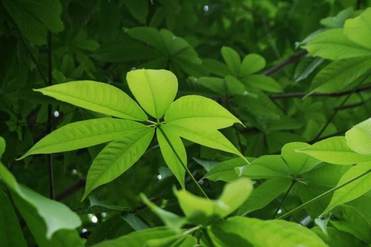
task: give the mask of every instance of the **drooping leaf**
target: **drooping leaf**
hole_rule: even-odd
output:
[[[371,161],[371,155],[365,155],[357,153],[351,150],[347,145],[345,138],[342,136],[335,136],[337,137],[332,137],[318,142],[310,146],[310,147],[298,150],[298,152],[302,152],[319,160],[333,164],[344,165],[350,165],[362,162]]]
[[[237,216],[229,219],[221,223],[216,224],[212,226],[211,231],[215,237],[221,242],[218,243],[228,245],[228,241],[232,238],[244,240],[246,244],[249,243],[256,247],[278,247],[276,246],[295,247],[301,246],[310,247],[328,247],[317,235],[306,228],[298,224],[281,220],[264,220],[242,217]]]
[[[142,69],[128,72],[126,78],[130,89],[136,99],[146,112],[152,116],[158,119],[162,117],[168,108],[175,98],[178,88],[178,84],[176,76],[172,72],[165,70],[148,70]]]
[[[165,125],[163,125],[156,130],[157,140],[159,144],[162,155],[167,165],[172,172],[175,176],[183,188],[185,185],[184,181],[185,177],[185,170],[184,166],[187,166],[187,156],[185,148],[181,139],[173,129],[169,128]]]
[[[145,121],[147,120],[147,116],[137,104],[134,100],[129,97],[126,93],[115,87],[108,84],[94,81],[70,81],[72,82],[63,83],[35,90],[43,94],[54,98],[58,100],[72,104],[85,109],[101,113],[107,115],[125,119]]]
[[[216,102],[212,100],[205,97],[193,95],[188,96],[184,96],[178,99],[171,104],[168,110],[165,115],[165,121],[173,125],[182,126],[193,129],[219,129],[228,127],[236,123],[240,123],[242,122],[227,110]]]
[[[296,175],[307,172],[317,166],[317,165],[321,162],[317,160],[306,155],[305,154],[296,152],[297,149],[301,149],[305,148],[310,147],[310,145],[302,142],[293,142],[285,145],[283,147],[281,151],[282,158],[285,160],[291,174]]]
[[[48,199],[24,186],[17,183],[13,175],[0,163],[0,178],[12,192],[15,204],[31,230],[36,232],[35,238],[43,243],[49,239],[49,240],[61,230],[73,230],[81,225],[81,219],[65,205],[55,201]],[[49,245],[44,245],[40,244],[40,246],[47,246]]]
[[[350,181],[363,174],[367,174],[354,181],[335,191],[331,200],[328,206],[324,212],[328,212],[337,206],[353,200],[361,196],[371,190],[371,164],[369,163],[359,164],[350,168],[341,178],[338,183],[338,186],[346,183]]]
[[[349,130],[346,132],[345,136],[347,144],[352,150],[358,153],[366,155],[371,155],[371,118],[370,118],[354,126]]]
[[[199,197],[194,195],[189,192],[184,190],[176,191],[175,193],[178,200],[180,206],[187,218],[191,221],[195,223],[204,223],[212,220],[216,218],[221,218],[225,217],[235,211],[249,196],[252,190],[252,184],[250,180],[246,178],[241,178],[229,183],[225,186],[223,191],[220,197],[216,200],[212,200]]]
[[[230,71],[233,75],[238,75],[240,71],[241,59],[238,53],[233,49],[225,46],[226,47],[222,47],[221,52],[222,56]]]
[[[265,59],[261,56],[257,54],[251,53],[244,57],[243,62],[242,60],[241,68],[240,72],[241,76],[247,76],[255,73],[260,71],[261,70],[265,67],[266,63]]]
[[[308,50],[311,55],[333,60],[337,60],[351,58],[360,57],[371,56],[371,50],[354,43],[344,34],[343,29],[335,28],[322,32],[318,34],[306,44],[304,48]]]
[[[144,125],[133,121],[110,118],[99,118],[88,120],[80,121],[68,124],[54,131],[37,142],[29,151],[20,158],[21,159],[34,154],[44,154],[62,152],[74,150],[96,145],[114,140],[119,139],[131,134],[140,132],[148,128]]]
[[[119,176],[132,166],[144,153],[152,140],[154,133],[154,129],[147,127],[146,129],[131,134],[118,139],[110,143],[98,154],[90,168],[87,175],[87,179],[83,199],[93,190],[99,186],[107,183],[113,180]]]
[[[371,27],[370,29],[371,23],[371,8],[367,8],[366,10],[362,12],[359,16],[352,19],[348,19],[345,23],[344,28],[344,32],[347,37],[352,41],[359,45],[360,45],[369,49],[371,49]]]

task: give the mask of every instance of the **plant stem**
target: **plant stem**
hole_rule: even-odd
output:
[[[292,180],[290,185],[284,195],[279,205],[276,209],[273,215],[273,218],[277,218],[276,217],[279,211],[283,206],[287,199],[289,194],[293,188],[296,183],[296,180]]]
[[[54,184],[54,173],[53,162],[53,158],[52,154],[48,154],[48,164],[49,184],[49,197],[52,199],[56,198],[55,197]],[[52,59],[52,37],[50,32],[49,30],[47,38],[48,54],[48,85],[52,85],[52,72],[53,68]],[[52,106],[50,103],[48,106],[48,118],[47,129],[49,134],[52,131],[53,127],[53,111]]]
[[[344,183],[340,185],[338,185],[322,193],[306,202],[297,207],[278,217],[278,219],[283,219],[287,217],[293,213],[301,209],[319,199],[337,190],[342,188],[347,185],[371,173],[371,170],[368,171]]]
[[[165,132],[161,129],[161,126],[160,126],[156,129],[158,129],[165,138],[165,139],[173,152],[175,155],[177,159],[182,165],[189,175],[205,198],[209,199],[209,198],[206,193],[197,181],[191,172],[188,168],[187,166],[182,160],[179,155],[174,148]]]

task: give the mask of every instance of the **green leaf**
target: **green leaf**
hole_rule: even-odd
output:
[[[371,163],[367,163],[359,164],[350,168],[341,178],[338,183],[338,186],[344,184],[357,177],[367,172],[369,173],[354,181],[335,191],[331,200],[328,206],[325,211],[325,213],[329,212],[329,211],[337,206],[348,202],[358,198],[366,193],[371,190]]]
[[[274,247],[278,246],[291,247],[297,247],[301,246],[310,247],[327,247],[327,245],[314,233],[308,229],[298,224],[281,220],[264,220],[242,217],[237,216],[216,224],[212,226],[211,230],[215,237],[220,241],[219,244],[223,243],[228,247],[228,239],[238,239],[245,240],[246,246],[248,242],[255,247]]]
[[[284,145],[281,151],[282,158],[285,160],[291,174],[296,175],[304,173],[310,171],[320,163],[321,162],[317,160],[306,155],[305,154],[296,152],[297,149],[303,149],[309,147],[310,147],[310,145],[306,143],[300,142],[293,142]]]
[[[222,181],[229,182],[234,180],[238,178],[239,176],[238,172],[242,167],[246,165],[246,161],[239,157],[237,158],[229,159],[221,162],[211,168],[204,177],[212,181]]]
[[[354,13],[352,6],[341,11],[335,16],[328,17],[321,20],[320,23],[326,27],[331,28],[341,28],[344,26],[345,20],[351,17]]]
[[[101,113],[107,115],[126,119],[144,121],[148,119],[146,115],[133,99],[132,99],[125,93],[119,89],[108,84],[94,81],[70,81],[72,82],[63,83],[35,90],[45,95],[50,96],[58,100],[72,104],[85,109]]]
[[[23,217],[27,214],[26,209],[20,209],[20,207],[27,207],[28,212],[31,209],[36,210],[37,214],[43,221],[46,227],[44,234],[49,239],[56,233],[61,230],[65,229],[69,229],[73,230],[81,225],[81,222],[77,214],[73,212],[65,205],[55,201],[48,199],[24,186],[18,184],[13,175],[0,163],[0,177],[9,189],[13,192],[16,206],[20,211]],[[27,225],[29,223],[26,218]],[[33,227],[29,225],[30,229]]]
[[[22,230],[19,224],[17,216],[10,199],[6,193],[0,189],[0,243],[5,244],[8,246],[22,247],[26,247],[27,244],[23,235]]]
[[[206,222],[212,220],[216,218],[222,218],[227,216],[236,210],[243,203],[244,203],[249,196],[251,192],[253,187],[251,181],[246,178],[241,178],[229,183],[225,186],[223,191],[220,197],[216,200],[212,200],[203,198],[196,196],[185,190],[175,191],[175,194],[178,200],[180,206],[187,218],[191,221],[197,224]]]
[[[151,142],[154,134],[154,129],[149,127],[141,131],[136,132],[118,139],[108,144],[97,156],[94,160],[88,172],[83,201],[89,193],[96,188],[113,180],[119,176],[132,166],[144,153]]]
[[[264,58],[261,56],[257,54],[251,53],[244,57],[243,62],[242,60],[241,68],[240,72],[241,76],[247,76],[255,73],[260,71],[261,70],[266,66],[266,62]]]
[[[202,130],[189,128],[185,126],[181,126],[175,125],[171,123],[167,123],[167,128],[172,129],[176,133],[183,138],[195,143],[211,148],[223,151],[230,153],[235,154],[243,158],[245,158],[238,150],[223,134],[216,130],[211,129],[207,130]]]
[[[174,230],[178,230],[186,223],[186,219],[175,214],[171,212],[165,210],[159,207],[152,202],[143,194],[141,194],[141,198],[144,203],[165,223],[165,225]]]
[[[172,72],[165,70],[148,70],[142,69],[128,72],[126,78],[130,89],[136,99],[146,112],[152,116],[158,119],[162,117],[168,108],[175,98],[178,88],[178,82],[176,76]]]
[[[313,82],[311,86],[311,93],[315,92],[326,93],[337,92],[345,89],[366,73],[371,69],[371,58],[367,57],[361,57],[359,58],[353,58],[336,61],[331,63],[325,67],[314,77]]]
[[[291,179],[279,178],[272,178],[274,179],[269,179],[263,182],[263,183],[253,190],[250,196],[241,206],[238,211],[237,215],[245,215],[249,213],[263,208],[273,201],[275,199],[286,191],[287,191],[291,183]]]
[[[347,144],[352,150],[358,153],[366,155],[371,155],[371,118],[368,119],[354,126],[349,130],[345,133],[345,136]]]
[[[282,88],[280,84],[272,78],[268,76],[264,75],[250,75],[243,79],[243,81],[246,86],[263,90],[263,91],[276,93],[281,92],[282,92]]]
[[[194,84],[201,86],[209,90],[214,93],[221,95],[225,95],[227,93],[226,90],[226,83],[224,79],[216,77],[201,77],[193,80]]]
[[[362,162],[371,161],[371,155],[365,155],[354,152],[348,147],[345,138],[342,136],[335,136],[337,137],[332,137],[318,142],[314,144],[307,148],[302,149],[296,151],[304,153],[316,159],[333,164],[342,165],[350,165]]]
[[[149,5],[148,1],[144,0],[125,0],[123,3],[126,5],[129,10],[129,11],[133,17],[139,21],[139,22],[144,24],[146,22],[146,18],[148,13],[148,5]]]
[[[6,10],[14,21],[17,26],[22,34],[33,43],[37,45],[43,45],[46,41],[48,31],[59,32],[63,30],[63,23],[61,19],[62,10],[62,6],[59,0],[3,0],[2,3]]]
[[[139,231],[136,231],[112,240],[107,240],[93,246],[94,247],[119,247],[123,246],[128,247],[140,247],[147,246],[148,241],[156,239],[161,239],[169,237],[176,235],[176,233],[174,230],[163,227],[154,227],[156,228],[151,228]]]
[[[347,37],[352,41],[359,45],[360,45],[369,49],[371,49],[371,8],[367,8],[366,10],[362,12],[359,16],[352,19],[348,19],[345,23],[344,28],[344,32]]]
[[[192,95],[184,96],[178,99],[171,104],[165,115],[165,121],[170,124],[193,129],[219,129],[228,127],[236,123],[241,123],[241,121],[232,114],[218,103],[208,98],[202,96]]]
[[[125,136],[140,132],[149,128],[144,125],[133,121],[110,118],[100,118],[88,120],[80,121],[68,124],[54,131],[40,140],[25,154],[19,159],[21,159],[34,154],[44,154],[62,152],[84,148],[100,144],[125,137]]]
[[[6,149],[6,143],[3,137],[0,136],[0,159],[1,157],[5,151]]]
[[[341,28],[336,28],[325,31],[318,34],[307,43],[304,47],[312,56],[318,56],[324,58],[333,60],[337,60],[358,57],[371,56],[371,50],[356,44],[349,40]]]
[[[221,52],[222,56],[230,71],[233,75],[238,75],[240,71],[241,59],[238,53],[233,49],[229,47],[224,46],[223,48],[222,46]]]
[[[247,165],[243,167],[241,172],[243,175],[253,179],[259,179],[278,178],[276,177],[285,178],[289,178],[290,176],[288,167],[283,159],[280,155],[264,155],[252,161],[251,165]]]
[[[185,166],[187,166],[187,156],[185,148],[181,139],[177,134],[172,128],[168,128],[165,124],[156,129],[157,139],[159,144],[162,156],[166,163],[169,168],[175,176],[183,188],[185,185],[185,181],[184,183],[185,175]]]

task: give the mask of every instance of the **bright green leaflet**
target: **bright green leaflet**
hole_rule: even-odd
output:
[[[6,143],[3,137],[0,136],[0,159],[5,151],[6,147]]]
[[[19,159],[21,159],[34,154],[42,154],[55,153],[69,151],[88,147],[104,143],[125,137],[125,136],[145,130],[149,128],[144,125],[133,121],[110,118],[100,118],[88,120],[80,121],[68,124],[54,131],[43,138],[39,141],[25,154]]]
[[[156,130],[157,140],[160,146],[161,153],[167,165],[175,176],[184,189],[185,184],[184,179],[185,181],[185,171],[186,171],[184,166],[187,166],[187,156],[185,148],[181,139],[173,129],[165,127],[167,125],[163,125]]]
[[[241,76],[247,76],[255,73],[260,71],[261,70],[266,66],[266,62],[264,58],[261,56],[257,54],[252,53],[245,56],[242,62],[240,72]]]
[[[370,118],[356,125],[346,132],[345,135],[346,141],[348,146],[354,151],[361,154],[367,155],[371,155],[371,118]]]
[[[275,93],[282,92],[283,90],[281,85],[275,80],[271,77],[265,75],[257,74],[253,74],[255,75],[250,75],[244,78],[243,81],[244,84],[249,87],[254,88],[260,89],[267,92],[271,92]]]
[[[53,234],[60,230],[65,229],[74,229],[80,226],[81,222],[78,216],[67,207],[59,202],[53,201],[38,194],[34,192],[26,187],[19,185],[11,173],[0,163],[0,176],[3,181],[7,186],[15,195],[18,198],[23,202],[35,209],[46,225],[46,232],[45,234],[47,238],[51,238]]]
[[[175,98],[178,88],[178,84],[176,76],[172,72],[165,70],[136,70],[128,72],[126,78],[130,89],[136,99],[146,112],[157,119],[161,118]]]
[[[344,32],[349,39],[356,43],[369,49],[371,49],[371,8],[369,8],[364,11],[357,17],[346,21],[344,27]]]
[[[362,177],[358,179],[335,191],[331,200],[328,206],[325,211],[325,213],[329,212],[332,209],[337,206],[353,200],[363,195],[371,190],[371,163],[368,163],[363,164],[359,164],[350,168],[341,178],[337,184],[340,185],[345,183],[369,171],[369,173]]]
[[[285,178],[289,178],[289,171],[288,167],[281,156],[282,155],[264,155],[252,161],[250,165],[244,166],[242,169],[242,174],[253,179],[272,178],[278,177]]]
[[[132,120],[147,121],[147,116],[137,104],[137,103],[121,90],[108,84],[94,81],[70,81],[72,82],[63,83],[35,90],[43,94],[54,98],[58,100],[72,104],[85,109],[101,113],[110,116]]]
[[[229,69],[232,74],[237,75],[239,74],[241,62],[241,59],[238,53],[233,49],[229,47],[222,47],[221,52],[223,58]]]
[[[185,96],[178,99],[171,104],[168,110],[165,115],[165,121],[172,124],[189,128],[196,129],[219,129],[228,127],[236,123],[240,123],[242,124],[240,120],[233,115],[227,110],[216,102],[212,100],[202,96],[192,95],[188,95],[190,96]]]
[[[222,218],[227,216],[236,210],[240,206],[244,203],[249,196],[251,192],[253,187],[251,181],[246,178],[241,178],[227,184],[224,188],[223,192],[220,197],[216,200],[211,200],[199,197],[192,194],[184,190],[176,191],[175,194],[179,202],[179,204],[184,213],[189,220],[196,223],[204,223],[216,217],[218,218]]]
[[[142,201],[165,223],[165,225],[172,229],[177,230],[178,230],[186,223],[186,219],[175,214],[171,212],[165,210],[159,207],[148,199],[144,194],[141,194]]]
[[[255,247],[296,247],[300,246],[311,247],[327,247],[327,245],[314,233],[308,229],[298,224],[281,220],[262,220],[237,216],[229,219],[221,223],[216,224],[211,229],[215,237],[220,239],[226,244],[228,242],[224,242],[230,233],[235,238],[240,238],[251,244]]]
[[[354,43],[348,39],[346,35],[344,34],[343,29],[335,28],[322,32],[318,34],[305,45],[304,47],[311,55],[333,60],[337,60],[358,57],[371,56],[371,50]]]
[[[119,176],[132,166],[136,162],[137,162],[147,149],[152,139],[155,132],[153,128],[146,127],[146,129],[127,135],[110,143],[98,154],[90,168],[87,175],[87,179],[83,199],[93,190],[99,186],[107,183],[113,180]]]
[[[291,174],[296,175],[304,173],[312,169],[317,166],[317,165],[321,162],[317,160],[306,155],[305,154],[296,152],[296,150],[301,149],[308,147],[310,147],[310,145],[305,143],[299,142],[293,142],[284,145],[281,150],[281,154],[287,165]]]
[[[371,161],[371,155],[365,155],[354,152],[348,147],[345,138],[342,136],[338,136],[336,137],[332,137],[318,142],[314,144],[307,148],[297,150],[298,152],[302,152],[319,160],[333,164],[344,165],[350,165],[362,162]]]

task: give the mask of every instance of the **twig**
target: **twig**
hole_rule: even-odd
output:
[[[54,199],[55,197],[54,185],[55,185],[54,179],[54,175],[53,158],[52,154],[48,154],[48,165],[49,185],[49,194],[50,198]],[[48,56],[48,85],[52,85],[52,72],[53,68],[52,59],[52,51],[53,53],[52,46],[52,36],[50,31],[49,31],[47,36]],[[52,105],[48,103],[48,116],[47,129],[49,134],[52,131],[53,127],[53,118]]]
[[[272,75],[280,71],[287,66],[291,64],[294,64],[301,60],[307,53],[305,50],[300,50],[289,57],[285,60],[278,64],[264,71],[264,74],[267,75]]]
[[[285,193],[279,205],[276,209],[273,215],[273,219],[274,217],[275,219],[279,211],[283,206],[287,199],[289,194],[293,188],[296,183],[296,180],[292,180],[292,181],[289,187]]]
[[[350,94],[355,93],[367,91],[371,90],[371,84],[367,83],[365,86],[357,88],[356,90],[353,89],[340,92],[330,93],[314,93],[308,96],[313,97],[339,97]],[[304,92],[290,92],[288,93],[276,94],[270,95],[270,98],[275,99],[294,98],[301,98],[308,94]]]
[[[62,200],[66,198],[79,190],[84,187],[86,181],[84,179],[80,179],[75,183],[73,184],[62,192],[56,195],[55,198],[57,200]]]
[[[347,185],[371,173],[371,170],[368,171],[344,183],[340,185],[338,185],[322,193],[297,207],[278,217],[278,219],[283,219],[287,217],[293,213],[301,209],[319,199],[337,190],[342,188]]]

